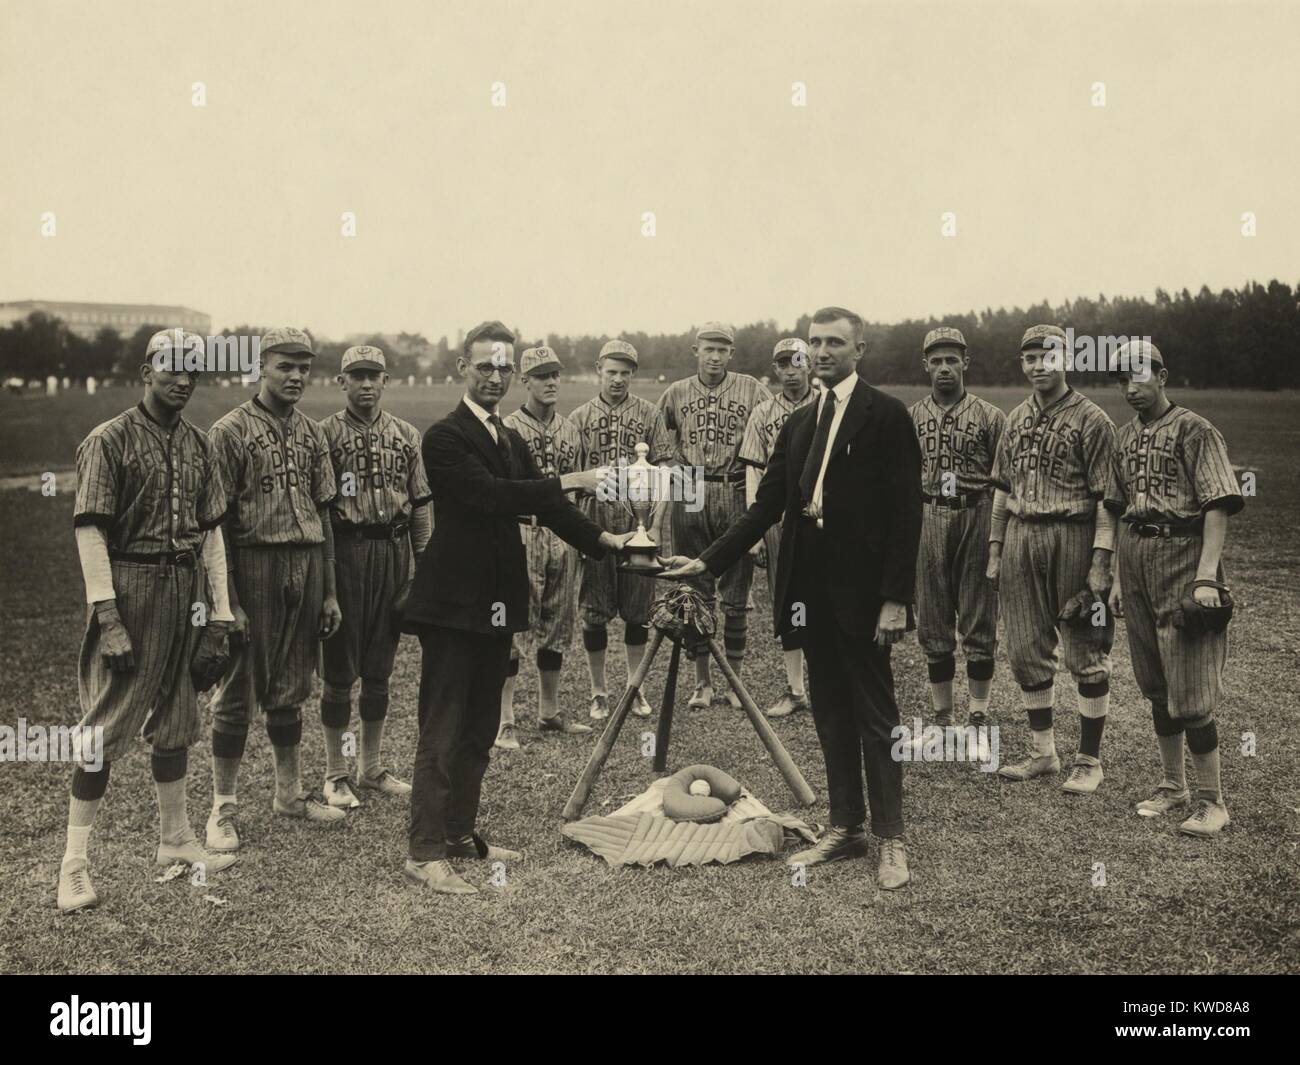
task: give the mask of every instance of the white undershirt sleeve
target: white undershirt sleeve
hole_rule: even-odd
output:
[[[112,583],[111,566],[108,553],[106,532],[98,526],[84,525],[76,528],[75,535],[77,548],[84,579],[87,603],[92,604],[99,602],[115,600],[115,592]]]
[[[992,507],[989,542],[1004,543],[1009,514],[1008,505],[1008,493],[1001,489],[995,489]]]
[[[1104,506],[1103,501],[1097,501],[1096,520],[1093,548],[1097,549],[1114,550],[1117,525],[1117,518],[1115,514]]]
[[[209,591],[212,610],[209,620],[233,622],[228,593],[225,547],[221,528],[217,525],[205,535],[202,548],[202,555]]]

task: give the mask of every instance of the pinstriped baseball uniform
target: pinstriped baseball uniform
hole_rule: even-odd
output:
[[[338,631],[322,644],[323,674],[327,685],[348,689],[356,679],[385,680],[390,676],[401,633],[392,623],[392,601],[413,571],[409,524],[413,508],[428,503],[432,496],[421,455],[421,436],[413,425],[382,410],[369,426],[346,409],[326,417],[319,425],[326,443],[338,493],[331,507],[334,530],[337,596],[343,620]],[[382,540],[361,534],[366,526],[373,535],[383,526],[394,530],[394,536]]]
[[[992,506],[991,484],[997,450],[1006,428],[1006,417],[998,408],[968,391],[957,403],[945,409],[929,394],[910,408],[922,456],[923,522],[917,568],[917,639],[931,663],[953,656],[959,634],[967,662],[989,661],[995,656],[998,613],[997,590],[986,577]]]
[[[577,606],[578,552],[551,530],[537,523],[534,515],[520,518],[530,584],[529,629],[524,642],[534,644],[537,649],[563,653],[571,644],[575,629]],[[543,477],[561,476],[580,469],[581,439],[578,430],[569,419],[553,410],[549,423],[540,422],[525,406],[502,419],[506,426],[517,431],[529,447]]]
[[[78,448],[74,526],[97,525],[106,533],[117,609],[132,644],[135,669],[124,673],[110,671],[100,655],[100,628],[93,607],[89,610],[79,661],[79,686],[83,728],[104,727],[104,758],[110,762],[124,756],[137,734],[159,749],[187,747],[198,737],[201,721],[188,667],[201,629],[192,624],[192,604],[206,599],[200,565],[161,565],[115,559],[123,552],[148,556],[180,551],[199,552],[204,531],[219,525],[226,507],[222,477],[205,434],[182,418],[171,431],[154,421],[140,404],[95,428]]]
[[[1188,638],[1168,620],[1197,572],[1202,543],[1201,527],[1204,512],[1217,507],[1235,515],[1244,505],[1222,436],[1204,417],[1173,404],[1162,416],[1144,425],[1138,417],[1119,428],[1106,496],[1106,506],[1121,516],[1117,547],[1126,626],[1135,676],[1145,698],[1166,703],[1170,717],[1189,721],[1213,715],[1220,701],[1227,653],[1227,631]],[[1171,526],[1171,534],[1146,538],[1135,534],[1135,526],[1144,524]]]
[[[642,441],[649,446],[647,461],[656,464],[672,461],[672,443],[659,410],[646,399],[629,394],[620,405],[610,406],[599,394],[567,415],[580,437],[579,468],[630,464],[636,461],[635,445]],[[656,583],[646,578],[618,572],[616,557],[612,552],[603,559],[582,558],[579,598],[584,624],[599,627],[618,615],[628,624],[645,625],[648,621]],[[611,534],[634,530],[636,521],[620,500],[601,501],[590,495],[580,501],[582,512]]]
[[[1011,411],[995,463],[992,483],[1008,492],[1009,517],[1001,562],[1000,603],[1006,623],[1007,653],[1014,677],[1023,688],[1041,685],[1054,679],[1058,641],[1057,615],[1067,600],[1085,587],[1091,562],[1097,501],[1104,496],[1114,448],[1114,427],[1106,413],[1071,387],[1064,396],[1044,409],[1034,394]],[[1059,642],[1066,666],[1079,683],[1097,683],[1109,677],[1109,638],[1103,647],[1085,640],[1067,624],[1059,629]]]
[[[235,732],[245,730],[253,701],[265,711],[296,706],[308,697],[320,654],[318,631],[323,592],[321,546],[324,536],[316,506],[332,502],[337,491],[327,443],[319,425],[295,409],[283,423],[255,397],[219,419],[209,432],[230,498],[230,509],[225,528],[234,549],[234,585],[250,623],[247,645],[233,653],[231,667],[213,694],[212,704],[218,729]]]
[[[696,374],[668,385],[659,402],[668,431],[674,436],[676,461],[683,466],[704,470],[704,507],[692,510],[683,502],[672,503],[672,551],[696,558],[745,511],[744,468],[739,452],[751,413],[761,403],[771,399],[771,394],[753,376],[728,371],[717,385],[708,388]],[[745,614],[754,564],[747,552],[716,583],[726,614]],[[690,582],[712,600],[715,594],[715,579],[709,573]]]
[[[790,401],[781,390],[766,400],[760,400],[749,417],[737,457],[741,463],[761,470],[765,469],[780,430],[793,411],[816,400],[817,391],[810,386],[800,400]],[[766,570],[770,602],[775,600],[776,560],[779,554],[780,526],[776,525],[764,534],[768,563]]]

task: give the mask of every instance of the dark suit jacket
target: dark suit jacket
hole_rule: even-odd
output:
[[[826,590],[843,631],[872,638],[884,600],[912,604],[922,516],[920,481],[921,456],[914,425],[905,405],[859,379],[838,428],[823,484],[823,548],[827,565],[836,578]],[[799,479],[815,433],[819,403],[811,403],[794,411],[780,431],[753,504],[701,557],[715,576],[727,571],[777,520],[782,520],[774,608],[777,636],[793,629],[791,603],[799,599],[800,574],[794,573],[795,541],[802,531]]]
[[[403,631],[419,633],[428,624],[487,634],[525,631],[528,626],[529,590],[525,555],[517,516],[536,514],[540,522],[587,555],[600,559],[606,553],[599,541],[601,529],[581,513],[562,492],[559,477],[543,478],[524,439],[506,427],[512,458],[507,468],[489,431],[462,401],[449,415],[431,427],[423,436],[422,453],[433,496],[433,532],[418,564],[404,614]],[[492,624],[502,614],[496,604],[504,605],[504,626]]]

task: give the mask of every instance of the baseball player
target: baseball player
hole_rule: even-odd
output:
[[[670,384],[658,402],[668,429],[674,436],[676,461],[681,467],[703,471],[704,505],[698,508],[681,503],[672,506],[672,552],[695,558],[745,512],[745,470],[738,453],[751,412],[771,395],[756,378],[726,369],[734,354],[734,334],[731,327],[712,321],[699,328],[692,350],[697,360],[697,374]],[[724,615],[724,644],[727,660],[739,676],[745,652],[750,588],[755,557],[748,552],[717,581],[707,572],[693,583],[712,603],[720,590]],[[688,706],[705,709],[714,701],[708,652],[692,647],[696,670],[696,687]],[[733,707],[740,708],[739,697],[729,689],[726,696]]]
[[[1220,433],[1205,418],[1171,402],[1165,393],[1168,375],[1164,356],[1150,341],[1134,341],[1121,347],[1109,364],[1136,416],[1119,429],[1105,505],[1121,517],[1117,537],[1118,575],[1111,592],[1112,609],[1125,617],[1133,667],[1140,690],[1150,700],[1164,779],[1137,808],[1139,815],[1153,817],[1187,806],[1190,798],[1184,768],[1183,737],[1185,733],[1195,772],[1195,804],[1190,816],[1180,824],[1181,833],[1211,838],[1230,822],[1222,790],[1215,712],[1222,697],[1222,677],[1227,655],[1227,629],[1193,635],[1174,624],[1174,615],[1189,587],[1197,604],[1220,608],[1224,577],[1221,557],[1229,517],[1245,506]]]
[[[530,584],[528,640],[536,645],[536,661],[539,674],[539,730],[572,735],[591,733],[590,726],[567,720],[558,707],[558,691],[564,652],[570,647],[576,625],[577,601],[578,552],[532,514],[519,518]],[[521,354],[520,370],[527,398],[523,406],[503,419],[504,426],[516,430],[528,445],[543,477],[556,477],[579,470],[582,440],[573,423],[556,411],[562,365],[558,355],[547,346],[528,348]],[[519,749],[514,733],[513,695],[519,667],[518,653],[513,648],[502,693],[501,720],[496,746],[509,750]]]
[[[1101,409],[1066,384],[1065,332],[1056,325],[1037,325],[1024,332],[1020,354],[1021,367],[1032,388],[1031,396],[1011,412],[995,461],[993,482],[996,487],[990,530],[988,577],[1000,585],[1009,663],[1023,694],[1033,740],[1030,758],[998,770],[1005,779],[1022,781],[1061,770],[1053,733],[1054,680],[1058,645],[1077,686],[1080,721],[1079,751],[1062,790],[1078,795],[1092,794],[1102,780],[1100,747],[1109,697],[1110,646],[1113,641],[1113,621],[1103,616],[1110,587],[1115,518],[1102,504],[1114,449],[1114,425]],[[1057,620],[1065,605],[1086,589],[1101,603],[1092,620],[1105,624],[1080,627]]]
[[[965,389],[964,377],[971,363],[963,334],[957,328],[941,327],[928,332],[923,342],[922,367],[931,382],[931,393],[910,408],[922,456],[923,521],[917,570],[917,638],[926,656],[934,724],[944,727],[954,724],[955,652],[959,635],[966,661],[970,725],[986,724],[994,665],[998,613],[997,588],[986,579],[992,500],[992,478],[997,449],[1006,428],[1006,416],[995,406]]]
[[[195,376],[176,367],[171,358],[202,339],[167,329],[152,336],[141,372],[145,392],[140,404],[95,428],[78,448],[74,526],[89,608],[79,667],[82,737],[101,729],[102,744],[93,763],[84,744],[72,778],[66,849],[60,869],[57,902],[65,913],[98,903],[89,874],[88,838],[114,762],[125,755],[138,734],[149,744],[161,824],[157,864],[202,863],[207,873],[232,865],[236,855],[209,855],[200,846],[189,820],[186,801],[187,750],[201,732],[200,716],[188,666],[201,630],[192,623],[195,605],[212,606],[206,623],[220,642],[233,619],[226,596],[224,550],[219,525],[225,509],[224,489],[207,437],[181,416],[195,385]]]
[[[631,382],[639,365],[636,347],[622,340],[611,340],[602,347],[596,363],[600,381],[600,393],[568,415],[580,438],[580,468],[627,465],[636,460],[636,443],[648,444],[647,462],[659,464],[672,458],[672,445],[661,415],[654,404],[631,393]],[[592,686],[591,719],[600,720],[609,715],[605,662],[608,622],[617,615],[624,621],[628,677],[639,667],[648,637],[647,627],[654,594],[654,582],[647,577],[624,573],[617,568],[617,559],[612,552],[603,559],[583,558],[578,597]],[[635,530],[635,520],[623,500],[587,497],[582,500],[582,511],[605,531],[617,534]],[[645,718],[653,711],[642,693],[638,693],[631,712]],[[662,507],[655,513],[657,523],[665,512]]]
[[[393,603],[432,534],[429,504],[432,495],[421,458],[421,436],[414,426],[380,408],[388,379],[385,353],[376,346],[350,347],[343,355],[337,380],[346,398],[346,408],[320,422],[338,492],[331,507],[337,592],[342,621],[338,631],[322,645],[324,687],[321,700],[321,718],[326,744],[325,799],[329,805],[347,810],[361,805],[348,781],[343,739],[351,717],[352,688],[360,678],[358,706],[361,723],[357,785],[393,796],[409,796],[410,786],[381,765],[381,745],[389,701],[389,681],[401,633],[393,618]]]
[[[302,787],[299,760],[302,703],[309,695],[320,652],[319,639],[332,636],[341,622],[335,588],[333,536],[328,511],[337,494],[327,441],[319,425],[295,409],[309,379],[314,353],[307,333],[283,326],[262,336],[259,394],[216,421],[209,433],[229,496],[225,530],[229,590],[237,643],[230,668],[212,697],[214,802],[207,826],[207,848],[224,852],[238,850],[236,783],[254,704],[262,709],[275,763],[274,813],[324,824],[342,822],[345,812],[313,797]]]
[[[774,346],[772,371],[782,390],[767,399],[761,399],[750,414],[738,455],[739,461],[745,465],[745,493],[746,507],[752,506],[778,434],[787,419],[794,410],[816,400],[816,392],[809,381],[811,372],[807,344],[799,338],[785,338]],[[807,707],[803,673],[803,657],[800,648],[801,630],[793,630],[780,638],[787,680],[786,690],[777,702],[766,711],[767,716],[777,718],[787,716]],[[776,561],[779,551],[780,527],[776,524],[751,551],[757,563],[766,570],[770,601],[775,602]]]

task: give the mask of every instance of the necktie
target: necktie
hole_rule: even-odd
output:
[[[496,413],[491,413],[488,419],[496,434],[496,444],[508,474],[511,470],[511,451],[505,428],[500,418]]]
[[[827,390],[817,425],[812,445],[802,470],[799,482],[803,502],[806,504],[812,500],[815,488],[825,455],[834,416],[836,393],[832,390]]]

